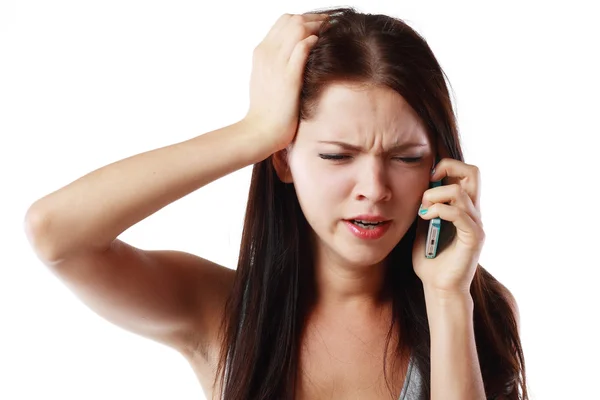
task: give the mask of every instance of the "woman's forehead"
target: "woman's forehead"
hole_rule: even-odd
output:
[[[303,127],[312,133],[331,135],[365,135],[377,133],[391,136],[392,141],[411,139],[426,138],[426,133],[419,117],[402,96],[391,89],[377,86],[365,87],[358,87],[345,84],[335,84],[329,86],[322,94],[316,107],[314,118],[303,122]]]

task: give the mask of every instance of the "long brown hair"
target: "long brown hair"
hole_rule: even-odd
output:
[[[235,281],[223,321],[221,350],[216,378],[221,380],[222,393],[225,400],[272,399],[294,399],[301,334],[315,294],[314,267],[311,252],[310,228],[303,214],[293,185],[281,182],[275,170],[272,156],[254,165],[253,169]],[[305,69],[300,108],[300,120],[309,120],[313,115],[323,89],[334,81],[386,86],[398,92],[418,114],[443,156],[464,161],[454,114],[443,71],[424,38],[399,19],[384,15],[362,14],[350,7],[317,11],[331,15],[321,28],[318,41],[311,50]],[[515,317],[506,288],[479,264],[470,289],[474,302],[474,326],[478,355],[487,398],[528,399],[523,355]],[[411,353],[423,379],[423,398],[430,398],[430,336],[422,283],[413,271],[411,256],[417,221],[415,217],[415,222],[389,255],[387,265],[395,265],[403,268],[386,268],[386,280],[392,287],[392,321],[386,343],[386,355],[392,329],[397,325],[401,339],[396,349],[396,355]]]

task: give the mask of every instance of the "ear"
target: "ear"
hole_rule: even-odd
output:
[[[280,180],[284,183],[293,183],[293,178],[289,167],[288,158],[289,153],[287,148],[276,152],[272,156],[272,160],[273,166]]]

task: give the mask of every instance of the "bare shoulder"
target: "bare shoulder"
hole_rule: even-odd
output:
[[[169,346],[188,357],[202,353],[217,344],[221,322],[235,276],[236,271],[190,253],[172,250],[145,250],[137,248],[117,239],[106,251],[83,252],[48,266],[57,277],[90,309],[110,322],[132,332]]]

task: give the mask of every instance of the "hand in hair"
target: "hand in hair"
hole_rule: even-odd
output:
[[[322,14],[310,14],[298,15],[284,14],[277,21],[260,44],[254,49],[250,88],[250,106],[245,119],[251,121],[256,129],[260,131],[265,135],[265,140],[273,143],[273,152],[284,149],[294,139],[298,124],[300,94],[303,74],[309,52],[318,39],[316,35],[327,16]]]

